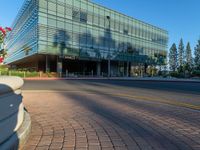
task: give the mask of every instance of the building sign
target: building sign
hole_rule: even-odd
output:
[[[65,59],[75,60],[77,58],[74,56],[64,56]]]

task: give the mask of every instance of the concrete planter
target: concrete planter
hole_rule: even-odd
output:
[[[21,145],[25,142],[26,138],[22,137],[23,141],[20,141],[20,136],[24,135],[28,135],[28,134],[24,132],[29,132],[30,128],[30,118],[26,112],[24,111],[24,107],[22,102],[21,87],[22,87],[24,83],[22,79],[17,77],[0,77],[0,134],[0,149],[18,149],[23,146]],[[26,124],[27,128],[23,125],[26,121]],[[21,131],[20,128],[24,128],[24,131]],[[28,124],[27,120],[28,118],[29,122]]]

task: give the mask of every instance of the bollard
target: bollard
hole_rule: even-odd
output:
[[[42,72],[40,70],[39,75],[40,79],[42,76]]]
[[[66,77],[68,77],[68,70],[66,70]]]
[[[24,106],[22,101],[21,88],[24,83],[22,79],[18,77],[7,77],[4,76],[0,77],[0,149],[3,150],[14,150],[21,149],[27,140],[31,129],[31,122],[29,114],[24,110]]]

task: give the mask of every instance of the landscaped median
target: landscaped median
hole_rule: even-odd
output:
[[[24,106],[22,102],[21,87],[23,86],[24,82],[21,78],[17,77],[9,77],[4,76],[0,77],[0,150],[13,150],[22,149],[22,148],[26,141],[30,132],[31,126],[31,122],[29,114],[25,111]]]

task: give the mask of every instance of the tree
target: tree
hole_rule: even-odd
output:
[[[190,44],[188,41],[186,48],[185,57],[186,55],[186,62],[187,66],[190,66],[191,68],[192,64],[192,51],[190,45]]]
[[[178,49],[178,63],[179,67],[183,66],[184,64],[184,48],[183,39],[181,38]]]
[[[200,70],[200,38],[198,41],[198,44],[196,45],[194,53],[195,57],[194,59],[195,67],[197,70]]]
[[[177,51],[176,45],[174,42],[170,49],[169,56],[169,64],[170,70],[175,71],[176,71],[178,66],[177,57],[178,56]]]
[[[7,34],[7,33],[11,31],[12,29],[8,27],[4,28],[0,27],[0,52],[1,62],[0,62],[1,64],[3,60],[7,54],[6,50],[5,49],[5,45],[4,41]]]

